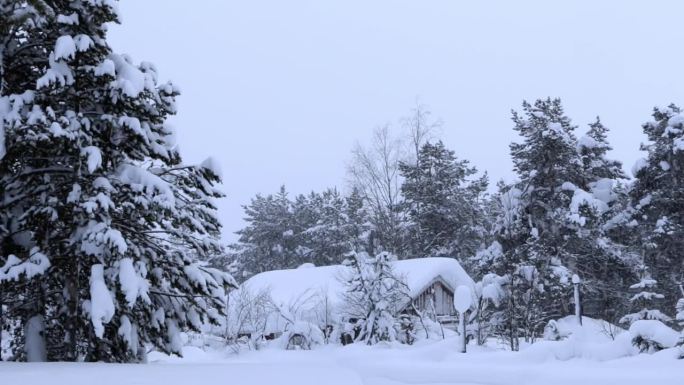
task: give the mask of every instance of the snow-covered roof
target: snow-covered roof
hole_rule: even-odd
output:
[[[252,292],[268,291],[273,302],[282,308],[290,307],[296,303],[315,296],[326,300],[329,307],[336,308],[342,303],[342,295],[345,291],[345,279],[349,273],[348,267],[340,265],[317,267],[307,264],[295,269],[270,271],[257,274],[243,283],[242,287],[246,288]],[[460,285],[466,285],[474,289],[474,282],[461,266],[457,260],[444,257],[434,257],[403,260],[392,262],[393,271],[407,285],[410,297],[415,298],[436,280],[441,280],[454,291]]]

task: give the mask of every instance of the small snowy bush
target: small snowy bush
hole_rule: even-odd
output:
[[[392,341],[396,340],[395,320],[394,315],[395,310],[394,305],[407,296],[403,291],[405,284],[395,275],[390,262],[397,258],[393,255],[383,252],[371,258],[366,252],[350,254],[343,264],[349,268],[349,276],[345,278],[346,291],[344,295],[344,301],[349,316],[360,320],[357,324],[361,327],[359,335],[354,338],[370,345],[383,341]]]
[[[268,324],[271,319],[269,315],[273,313],[275,307],[271,300],[270,291],[265,289],[258,291],[252,290],[248,285],[244,285],[230,293],[226,318],[222,321],[220,326],[214,326],[211,332],[224,338],[233,349],[238,351],[245,347],[251,350],[259,350],[263,344],[263,340],[262,336],[266,333]]]
[[[684,326],[684,288],[680,284],[680,288],[683,297],[678,300],[676,306],[676,313],[675,320],[680,326]],[[682,330],[677,345],[679,348],[679,354],[678,358],[684,359],[684,330]]]
[[[545,326],[544,331],[544,339],[550,341],[558,341],[562,339],[562,337],[558,329],[558,325],[556,321],[552,320]]]
[[[395,327],[397,330],[397,340],[404,344],[412,345],[416,339],[415,324],[411,316],[407,315],[401,315]]]
[[[651,353],[675,346],[679,338],[678,333],[661,322],[656,320],[640,320],[635,322],[630,326],[629,331],[632,337],[632,344],[638,348],[643,353]]]
[[[309,350],[316,345],[321,345],[325,343],[324,335],[321,329],[316,325],[312,323],[304,321],[297,321],[278,339],[280,344],[287,350]]]

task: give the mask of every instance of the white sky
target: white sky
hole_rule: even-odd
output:
[[[356,140],[367,141],[376,125],[396,122],[414,107],[417,97],[445,122],[441,135],[447,145],[496,180],[512,176],[507,144],[516,139],[510,119],[510,108],[518,108],[522,100],[549,96],[562,98],[568,114],[582,132],[598,113],[612,132],[613,156],[625,162],[627,171],[639,156],[638,145],[644,138],[639,125],[649,119],[653,105],[684,104],[683,50],[684,32],[682,25],[684,1],[461,1],[397,0],[377,1],[147,0],[124,0],[119,4],[123,25],[111,27],[110,42],[117,52],[130,53],[136,61],[152,61],[158,68],[162,79],[170,79],[180,86],[179,113],[171,122],[177,128],[181,151],[187,162],[199,162],[211,154],[222,163],[227,197],[219,204],[226,242],[236,239],[232,233],[242,226],[242,208],[254,194],[275,192],[282,183],[294,194],[343,184],[351,147]]]

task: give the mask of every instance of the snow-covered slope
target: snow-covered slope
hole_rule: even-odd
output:
[[[251,385],[271,384],[288,385],[335,385],[468,384],[515,385],[582,385],[605,384],[636,385],[652,384],[665,385],[681,385],[683,361],[675,359],[675,348],[653,354],[643,354],[606,361],[585,359],[557,360],[551,355],[538,359],[522,352],[501,351],[470,345],[467,354],[460,354],[454,337],[442,341],[425,343],[413,346],[397,345],[380,345],[371,347],[360,344],[353,344],[343,348],[326,346],[309,351],[287,351],[280,349],[267,349],[235,355],[224,352],[204,352],[196,348],[185,348],[183,359],[165,356],[159,353],[152,353],[149,364],[46,363],[28,364],[0,362],[2,384],[25,385],[35,384],[104,385],[142,384],[149,385],[228,384]],[[562,345],[563,341],[547,343]]]

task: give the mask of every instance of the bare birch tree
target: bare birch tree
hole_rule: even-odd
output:
[[[421,147],[426,143],[437,137],[442,127],[443,122],[439,119],[433,119],[432,114],[426,105],[418,103],[411,111],[411,114],[401,119],[401,125],[408,139],[407,154],[407,159],[413,161],[418,167],[418,155]]]
[[[348,167],[349,187],[358,189],[362,195],[371,215],[372,224],[374,229],[368,250],[371,254],[386,250],[402,258],[406,257],[404,250],[404,216],[402,207],[401,186],[402,181],[399,169],[400,162],[417,162],[417,155],[422,145],[436,136],[442,125],[440,120],[433,119],[431,113],[425,105],[417,103],[409,115],[399,121],[403,135],[394,137],[388,124],[375,129],[371,142],[367,147],[357,142],[352,151],[352,159]]]
[[[370,212],[374,228],[374,233],[371,250],[379,248],[396,254],[400,251],[401,245],[400,216],[400,184],[399,163],[405,155],[402,141],[392,136],[388,125],[379,127],[375,130],[370,145],[365,147],[358,142],[352,150],[352,159],[348,167],[349,183],[362,193]]]

